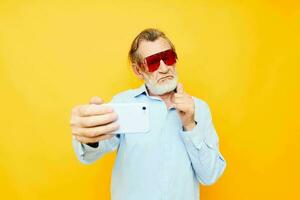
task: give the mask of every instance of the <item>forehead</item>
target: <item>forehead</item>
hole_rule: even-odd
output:
[[[144,41],[146,40],[141,41],[140,45],[139,46],[139,54],[144,58],[151,55],[170,49],[171,49],[171,47],[167,40],[161,37],[154,41]]]

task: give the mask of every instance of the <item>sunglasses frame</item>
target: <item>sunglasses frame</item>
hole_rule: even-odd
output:
[[[147,67],[149,72],[155,72],[160,66],[160,61],[162,60],[166,65],[170,66],[176,63],[177,59],[177,55],[175,51],[173,49],[169,49],[164,51],[163,51],[146,57],[143,61],[144,65],[145,63]],[[175,59],[170,61],[173,63],[168,64],[168,63],[165,58],[165,56],[172,56],[172,60],[173,58]],[[153,64],[149,64],[150,60],[151,59],[159,59],[159,61]],[[170,59],[169,57],[168,59]]]

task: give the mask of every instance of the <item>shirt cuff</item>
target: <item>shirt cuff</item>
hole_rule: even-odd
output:
[[[115,136],[109,139],[106,139],[98,142],[98,147],[92,147],[86,144],[81,143],[83,151],[86,152],[96,151],[101,150],[107,151],[108,150],[113,150],[113,149],[116,145],[117,144],[118,144],[119,139],[118,137],[120,136],[116,135]]]
[[[200,124],[197,122],[196,121],[196,125],[192,130],[188,131],[184,131],[183,128],[180,131],[180,135],[186,145],[190,145],[190,144],[194,145],[197,149],[201,149],[201,148],[204,143],[205,132],[205,128]]]
[[[100,144],[99,146],[100,142],[98,142],[98,146],[96,147],[92,147],[87,144],[81,143],[81,145],[84,151],[94,151],[98,149],[99,149]]]
[[[96,143],[87,143],[87,145],[93,147],[93,148],[97,148],[99,144],[99,142],[94,142]]]

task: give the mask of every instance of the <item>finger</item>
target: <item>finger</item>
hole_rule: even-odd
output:
[[[97,137],[91,138],[86,137],[82,136],[75,136],[75,139],[82,143],[86,144],[89,143],[93,143],[98,142],[102,140],[109,139],[115,136],[113,135],[115,134],[104,134],[106,135],[101,135]]]
[[[189,109],[188,105],[187,105],[184,103],[177,103],[179,104],[175,104],[175,106],[176,110],[183,111],[187,111],[188,107]]]
[[[101,115],[105,114],[110,113],[113,111],[112,107],[111,107],[107,105],[103,105],[105,104],[99,105],[92,104],[90,105],[84,105],[79,107],[79,116],[83,117],[95,115]]]
[[[107,124],[117,120],[118,116],[115,112],[111,112],[113,113],[101,114],[103,115],[97,115],[86,117],[79,117],[75,118],[76,124],[79,127],[86,127],[84,128],[99,126]]]
[[[95,104],[99,105],[103,103],[104,102],[100,97],[96,96],[95,96],[91,98],[89,103],[91,104]]]
[[[172,98],[173,103],[174,102],[178,100],[179,101],[183,101],[189,103],[190,103],[194,100],[193,99],[190,95],[185,94],[187,93],[181,94],[179,94],[175,93]]]
[[[185,94],[181,93],[174,93],[174,98],[180,98],[185,97]]]
[[[71,115],[79,115],[79,110],[80,106],[78,105],[76,106],[75,106],[72,108]]]
[[[183,94],[184,92],[183,85],[180,83],[177,84],[177,89],[176,90],[178,94]]]
[[[170,101],[174,103],[176,100],[180,99],[184,99],[185,95],[183,94],[173,93],[171,96]]]
[[[189,99],[187,95],[185,94],[180,93],[178,94],[179,93],[174,93],[172,97],[173,102],[174,101],[178,100],[183,101],[189,101]]]
[[[179,98],[175,98],[173,101],[174,104],[182,104],[186,103],[186,100],[184,99]]]
[[[119,129],[119,124],[117,122],[113,122],[106,125],[99,126],[90,128],[74,127],[72,130],[72,134],[76,136],[93,137],[99,137],[97,136],[113,132]]]

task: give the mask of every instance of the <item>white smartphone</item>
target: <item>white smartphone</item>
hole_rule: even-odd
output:
[[[118,116],[117,122],[120,126],[120,128],[111,134],[128,133],[145,133],[149,131],[149,109],[147,104],[145,103],[108,103],[104,105],[108,105],[111,106]]]

